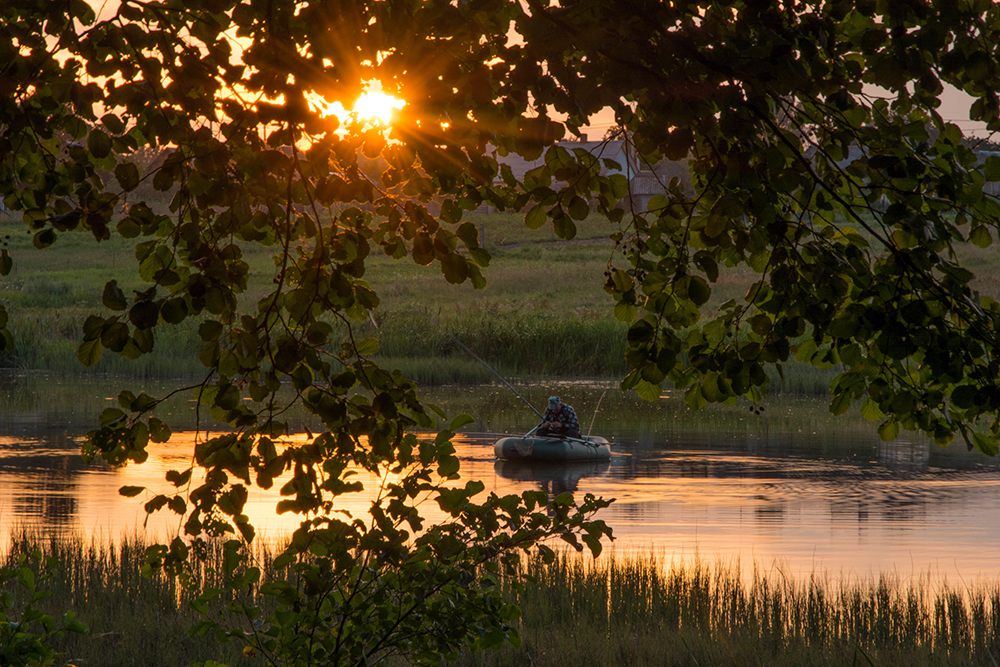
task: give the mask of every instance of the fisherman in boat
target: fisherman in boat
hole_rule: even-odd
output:
[[[577,415],[572,407],[563,403],[559,396],[551,396],[548,405],[543,417],[543,422],[536,431],[537,436],[581,438]]]

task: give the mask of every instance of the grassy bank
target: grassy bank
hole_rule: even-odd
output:
[[[471,216],[494,260],[485,270],[486,290],[446,283],[436,266],[421,267],[408,260],[391,260],[375,249],[369,258],[365,278],[382,298],[370,321],[358,325],[360,335],[380,338],[379,363],[399,369],[423,385],[474,384],[493,381],[493,375],[451,340],[452,333],[505,378],[620,378],[628,371],[623,360],[626,327],[612,318],[613,300],[603,289],[603,274],[607,265],[622,261],[607,236],[615,230],[609,222],[594,215],[580,222],[574,242],[558,240],[551,228],[528,230],[517,213]],[[67,373],[93,372],[146,378],[195,377],[205,372],[198,360],[200,340],[195,319],[157,331],[155,351],[131,362],[107,352],[93,369],[82,369],[76,355],[84,320],[91,312],[102,312],[101,296],[106,280],[115,279],[126,294],[146,287],[135,274],[134,242],[117,236],[99,245],[83,234],[62,234],[53,246],[41,252],[34,248],[19,219],[11,214],[0,214],[0,236],[5,237],[15,265],[10,275],[0,279],[0,300],[9,310],[17,350],[0,353],[0,367]],[[793,362],[786,365],[783,378],[773,373],[772,386],[776,392],[826,394],[835,371],[822,371]],[[253,303],[272,288],[272,249],[248,246],[243,258],[251,268],[251,279],[243,300]],[[743,268],[723,273],[713,288],[712,303],[741,298],[756,275]],[[990,256],[974,250],[966,260],[985,276],[992,276]],[[981,286],[989,292],[997,286],[987,282]]]
[[[507,646],[496,652],[462,655],[458,665],[778,665],[995,665],[1000,652],[1000,583],[990,582],[958,587],[931,587],[929,580],[888,577],[841,582],[821,575],[802,581],[784,578],[776,569],[757,568],[744,576],[738,564],[701,561],[676,563],[647,554],[609,554],[596,561],[566,552],[551,566],[529,558],[523,567],[529,579],[520,593],[507,581],[506,597],[522,606],[521,647]],[[185,605],[190,596],[162,577],[142,578],[138,573],[145,545],[135,536],[116,543],[42,542],[22,536],[9,545],[4,564],[15,554],[38,549],[59,560],[51,578],[40,583],[52,594],[42,602],[55,615],[72,608],[90,628],[90,635],[68,635],[54,645],[76,664],[175,666],[214,658],[232,665],[256,664],[243,656],[237,643],[218,645],[211,638],[187,637],[187,629],[200,618]],[[205,569],[206,577],[222,569],[216,552]]]
[[[479,383],[493,376],[448,337],[449,331],[504,374],[619,377],[623,370],[624,327],[610,316],[612,300],[603,290],[602,274],[612,254],[605,221],[596,219],[580,223],[580,244],[557,243],[552,232],[527,230],[518,215],[493,215],[476,218],[495,260],[487,270],[488,287],[484,290],[446,283],[436,267],[421,267],[408,260],[396,261],[373,252],[365,277],[383,300],[370,321],[359,324],[360,335],[381,338],[381,362],[402,369],[424,384]],[[0,367],[67,373],[83,371],[76,356],[83,323],[90,312],[104,313],[101,297],[106,280],[115,279],[126,295],[146,287],[136,276],[132,242],[118,237],[98,245],[82,234],[62,234],[51,248],[38,252],[16,216],[0,213],[0,236],[5,236],[15,264],[12,273],[0,279],[0,301],[9,310],[16,351],[0,354]],[[155,351],[132,363],[107,352],[91,372],[149,377],[196,376],[204,371],[196,356],[201,344],[197,320],[158,330]],[[249,247],[243,256],[251,268],[251,280],[243,299],[250,304],[272,289],[272,249]]]

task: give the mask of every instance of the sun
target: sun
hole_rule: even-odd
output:
[[[364,92],[355,103],[352,113],[360,120],[385,125],[391,125],[396,111],[402,109],[406,103],[379,91]]]
[[[308,100],[315,110],[325,117],[334,116],[340,121],[340,128],[335,132],[342,134],[358,130],[362,131],[373,128],[391,128],[397,112],[405,106],[405,102],[378,90],[368,89],[359,96],[350,111],[339,101],[329,102],[318,94],[307,95]]]

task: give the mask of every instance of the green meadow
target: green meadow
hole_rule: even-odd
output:
[[[393,260],[374,250],[367,263],[366,279],[382,300],[369,319],[356,325],[358,335],[380,339],[379,363],[399,369],[423,385],[491,383],[493,374],[458,344],[456,338],[505,378],[620,378],[628,371],[624,359],[626,325],[613,319],[613,300],[603,289],[605,269],[624,261],[607,236],[618,228],[597,215],[579,222],[575,240],[559,240],[551,229],[529,230],[517,213],[472,216],[493,259],[485,271],[486,289],[447,283],[436,266],[422,267],[407,259]],[[61,234],[54,245],[39,252],[18,218],[11,214],[0,214],[0,235],[15,261],[11,274],[0,279],[0,301],[9,311],[16,350],[0,353],[0,367],[61,373],[99,373],[148,378],[200,376],[198,321],[190,318],[179,326],[159,328],[154,352],[132,362],[107,351],[93,369],[81,368],[75,352],[86,316],[103,310],[101,296],[105,282],[114,278],[126,294],[148,287],[135,274],[134,241],[117,236],[100,244],[81,233]],[[251,283],[242,298],[250,304],[271,289],[272,253],[268,248],[249,247],[242,258],[251,266]],[[832,373],[790,365],[775,386],[779,391],[825,393]],[[713,303],[743,296],[753,277],[746,269],[723,274],[714,288]]]
[[[932,585],[929,578],[888,576],[841,581],[819,573],[805,580],[786,578],[779,569],[762,563],[746,576],[738,563],[697,560],[676,563],[652,553],[604,554],[598,560],[564,550],[551,565],[525,555],[519,576],[499,580],[506,600],[520,604],[521,618],[516,623],[521,645],[505,645],[497,651],[461,654],[456,664],[462,667],[596,665],[651,666],[868,666],[995,665],[1000,657],[1000,581]],[[115,541],[47,540],[23,534],[15,536],[0,563],[5,568],[16,567],[12,554],[37,552],[42,560],[53,558],[51,570],[35,567],[34,590],[47,592],[34,607],[52,616],[58,629],[65,611],[73,611],[89,631],[45,638],[64,657],[58,664],[117,666],[174,667],[212,660],[232,665],[268,664],[264,656],[244,657],[241,637],[219,645],[211,636],[189,635],[188,629],[204,617],[188,606],[198,593],[179,589],[171,579],[139,576],[145,544],[135,535]],[[202,572],[202,586],[216,586],[215,573],[222,571],[221,549],[214,548]],[[23,609],[27,588],[4,581],[11,616]],[[284,575],[274,570],[268,548],[257,548],[256,562],[263,568],[265,582]],[[226,603],[225,593],[213,602],[210,613],[220,613]],[[21,629],[41,634],[39,625],[27,623]]]
[[[603,291],[603,272],[614,254],[606,221],[582,221],[575,243],[559,242],[551,231],[529,231],[517,215],[491,215],[474,218],[494,259],[486,271],[488,286],[483,290],[447,283],[437,268],[385,257],[376,249],[369,259],[365,277],[382,299],[369,320],[358,325],[362,335],[380,338],[382,363],[396,366],[427,384],[489,381],[491,374],[456,344],[448,334],[455,335],[485,360],[509,374],[615,376],[623,373],[624,325],[612,319],[612,299]],[[134,242],[117,237],[99,244],[82,234],[61,234],[54,245],[42,251],[35,249],[21,222],[12,215],[0,215],[0,231],[15,262],[11,274],[0,279],[0,299],[10,314],[17,349],[0,357],[3,366],[63,373],[81,372],[75,349],[87,314],[102,310],[101,296],[105,282],[114,278],[126,294],[147,287],[135,274]],[[146,377],[171,377],[199,375],[197,322],[192,320],[157,332],[156,350],[133,363],[107,353],[92,371]],[[251,266],[251,284],[242,298],[251,304],[269,291],[273,265],[269,248],[249,247],[242,258]]]
[[[483,290],[447,283],[438,269],[382,256],[377,249],[369,259],[366,278],[382,299],[370,319],[357,325],[360,334],[381,339],[380,362],[399,368],[424,384],[475,383],[490,382],[492,374],[454,342],[456,337],[500,372],[516,376],[564,376],[615,377],[626,373],[623,359],[625,326],[611,317],[612,299],[603,291],[603,273],[614,253],[606,221],[582,221],[576,242],[560,242],[551,230],[529,231],[517,215],[491,215],[474,218],[494,259],[486,271],[488,286]],[[146,287],[134,272],[134,242],[117,237],[99,244],[81,234],[62,234],[53,246],[39,252],[17,218],[0,215],[0,231],[14,260],[14,270],[0,281],[0,299],[10,314],[16,350],[0,357],[0,366],[64,373],[82,372],[75,352],[85,318],[92,312],[102,310],[101,296],[105,282],[114,278],[126,293]],[[198,375],[203,370],[197,359],[197,321],[190,320],[177,327],[164,327],[158,332],[155,352],[131,363],[107,352],[92,371],[152,378]],[[268,248],[252,247],[243,256],[251,268],[252,283],[242,298],[251,304],[269,291],[273,265]]]

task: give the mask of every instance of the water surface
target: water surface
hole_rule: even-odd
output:
[[[745,406],[709,408],[692,414],[675,395],[651,405],[603,384],[518,387],[532,404],[543,407],[546,396],[556,392],[577,409],[583,427],[614,441],[612,461],[558,466],[530,466],[494,461],[492,445],[498,434],[528,430],[537,419],[519,399],[502,386],[429,390],[427,398],[453,415],[464,411],[478,418],[455,440],[465,478],[480,479],[498,493],[519,492],[528,488],[596,494],[616,501],[600,516],[614,528],[617,549],[657,549],[666,559],[699,558],[739,560],[743,567],[776,567],[794,577],[817,572],[844,579],[892,573],[904,578],[924,575],[955,582],[1000,577],[1000,534],[994,508],[1000,495],[1000,462],[955,445],[942,449],[913,434],[905,434],[892,444],[879,441],[874,426],[856,417],[833,418],[822,401],[810,399],[770,399],[759,416]],[[79,443],[102,409],[114,404],[114,381],[57,380],[21,375],[0,382],[0,537],[4,544],[11,526],[30,526],[49,533],[112,536],[138,529],[162,536],[177,532],[180,520],[162,513],[147,520],[139,499],[125,499],[116,492],[121,485],[141,485],[167,492],[164,472],[188,466],[195,422],[188,397],[180,397],[159,411],[178,424],[170,443],[150,446],[150,460],[144,465],[114,469],[101,464],[85,465],[79,456]],[[247,512],[264,536],[280,536],[295,528],[295,518],[273,514],[276,494],[253,492]],[[343,500],[344,508],[362,515],[370,495]],[[316,429],[307,415],[292,415],[292,425]],[[155,393],[163,387],[133,387]]]

